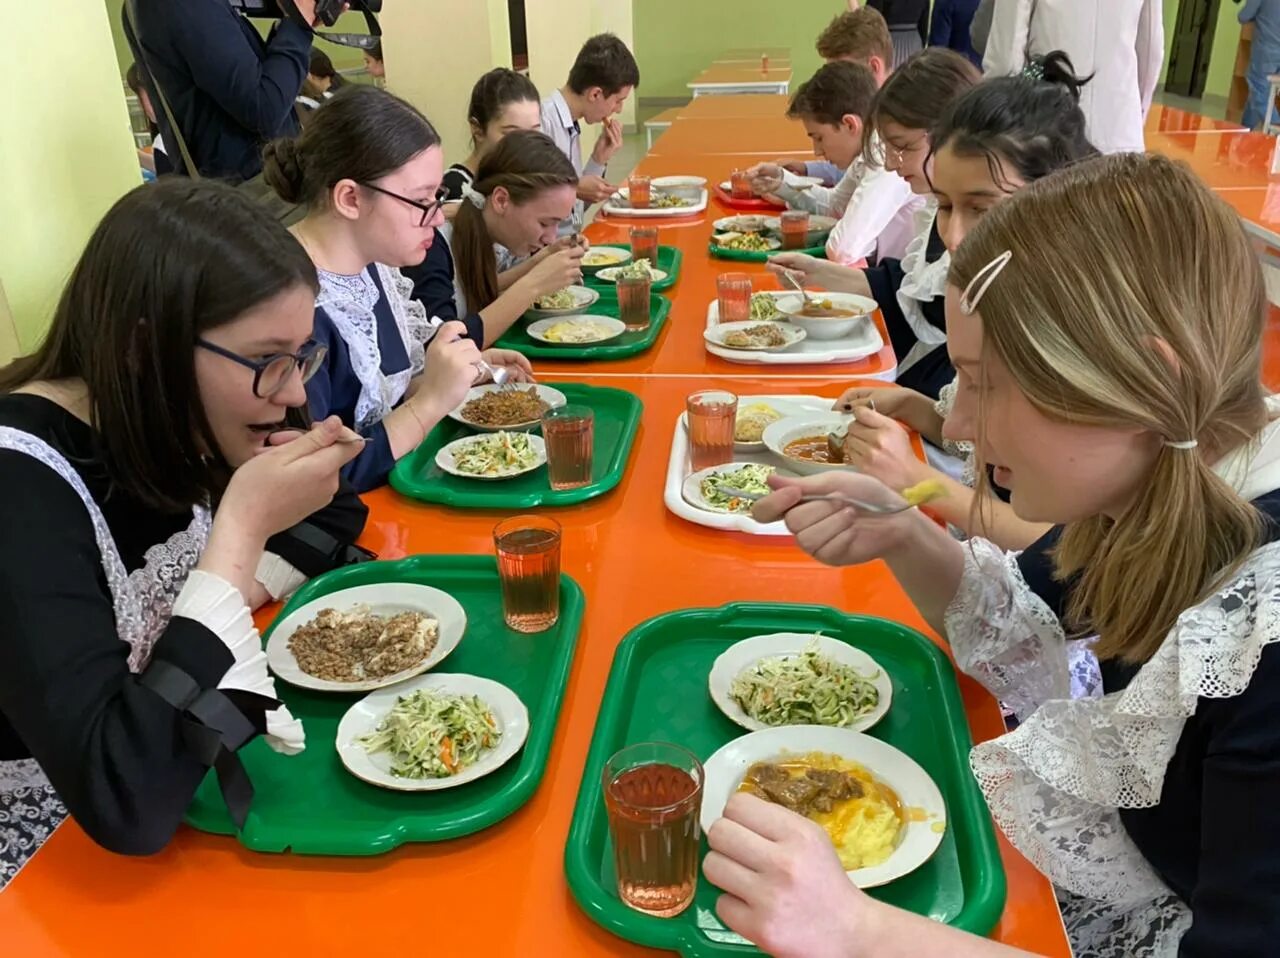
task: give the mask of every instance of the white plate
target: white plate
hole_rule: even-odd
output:
[[[712,239],[715,249],[727,252],[773,252],[781,249],[782,245],[781,240],[770,236],[762,236],[768,248],[764,251],[754,250],[741,250],[723,245],[723,242],[742,234],[730,232],[714,235]]]
[[[780,418],[784,419],[808,411],[814,411],[793,403],[783,403],[769,402],[768,405],[780,414]],[[739,441],[735,439],[735,450],[740,452],[757,453],[768,453],[767,448],[762,439],[758,441]],[[748,406],[761,401],[758,397],[754,399],[740,399],[737,414],[739,419]],[[830,410],[834,403],[826,402],[826,409]]]
[[[623,267],[613,267],[600,270],[596,275],[601,281],[610,282],[616,282],[617,276]],[[657,283],[666,279],[669,275],[664,271],[650,266],[649,270],[651,283]]]
[[[343,765],[355,776],[370,784],[401,791],[433,791],[456,787],[479,779],[495,771],[516,755],[528,737],[530,724],[527,708],[513,691],[495,681],[471,675],[442,673],[424,676],[395,688],[371,694],[357,703],[344,715],[337,729],[335,745]],[[475,764],[448,778],[407,778],[391,774],[391,755],[385,751],[370,755],[358,739],[374,730],[400,697],[418,690],[477,696],[492,711],[502,736],[496,747],[483,754]]]
[[[685,501],[696,508],[707,512],[728,515],[750,516],[750,510],[743,512],[733,512],[722,506],[713,505],[707,502],[701,491],[701,485],[704,479],[714,473],[727,472],[753,463],[736,461],[701,470],[686,477],[682,486],[682,495]],[[776,472],[776,467],[771,467]]]
[[[540,320],[528,326],[527,331],[530,337],[540,342],[553,346],[576,347],[598,345],[621,336],[626,330],[626,326],[619,320],[611,317],[597,316],[587,314],[569,318]],[[585,342],[563,342],[547,339],[545,333],[554,326],[563,322],[579,325],[588,321],[604,328],[609,332],[601,338]]]
[[[777,351],[789,349],[806,340],[807,333],[802,329],[787,323],[763,321],[747,321],[719,324],[704,331],[704,338],[707,342],[732,351]],[[724,339],[730,333],[750,329],[762,325],[774,325],[787,338],[783,345],[776,346],[729,346]]]
[[[717,530],[767,536],[790,536],[782,521],[765,524],[757,522],[750,515],[709,512],[691,505],[683,496],[683,485],[690,472],[689,445],[686,414],[682,412],[675,423],[663,495],[664,504],[669,512],[691,523]],[[831,409],[833,399],[801,395],[745,395],[739,397],[739,408],[758,402],[766,403],[785,416],[809,414],[819,415]],[[735,444],[735,463],[755,462],[777,466],[778,462],[761,444]]]
[[[819,463],[791,458],[782,453],[785,446],[799,438],[822,436],[839,428],[844,429],[854,420],[854,416],[829,410],[825,414],[814,415],[804,414],[778,421],[766,427],[763,436],[764,444],[777,462],[802,475],[814,475],[825,472],[842,471],[856,471],[854,467],[844,464]]]
[[[947,817],[942,794],[928,774],[909,756],[884,742],[856,731],[818,726],[788,726],[749,733],[726,744],[704,763],[705,782],[700,821],[704,832],[721,817],[729,798],[736,792],[749,767],[755,763],[816,752],[835,755],[860,764],[897,793],[904,809],[913,812],[903,827],[898,848],[879,866],[848,871],[849,880],[862,889],[880,886],[905,876],[929,860],[942,841]]]
[[[820,292],[813,294],[821,299],[830,301],[832,305],[860,313],[856,316],[837,318],[807,317],[799,314],[805,303],[799,294],[777,297],[777,306],[788,321],[805,330],[815,340],[830,341],[842,339],[851,335],[858,326],[872,324],[870,317],[878,307],[874,299],[855,294],[834,292]]]
[[[717,233],[728,233],[761,232],[765,230],[770,218],[762,215],[742,214],[734,216],[724,217],[715,221],[713,225],[714,229]],[[777,218],[773,220],[778,223]]]
[[[868,654],[842,641],[829,637],[798,633],[777,633],[749,638],[734,644],[716,659],[709,676],[709,689],[713,701],[730,720],[743,727],[753,731],[774,727],[749,716],[730,695],[730,688],[735,678],[764,659],[799,656],[816,642],[820,654],[854,669],[860,674],[870,678],[878,693],[877,707],[846,728],[862,733],[877,724],[889,710],[892,696],[892,682],[882,667]]]
[[[695,200],[699,193],[705,190],[707,182],[706,178],[697,176],[685,175],[687,176],[664,176],[651,179],[651,188],[676,195],[681,195]]]
[[[835,364],[856,362],[878,353],[884,346],[884,342],[874,322],[869,317],[853,328],[847,336],[837,340],[819,341],[811,338],[788,350],[781,352],[756,352],[728,349],[707,341],[706,348],[707,352],[733,362],[752,364]],[[708,308],[706,325],[709,330],[719,324],[718,302],[713,299]],[[896,368],[891,367],[863,377],[893,381],[896,375]],[[784,297],[795,294],[781,291],[771,291],[770,295]]]
[[[511,467],[495,475],[478,475],[458,470],[455,459],[456,452],[471,444],[488,439],[497,434],[496,432],[478,436],[467,436],[447,444],[438,451],[435,458],[436,465],[445,472],[461,478],[483,481],[501,481],[534,471],[544,465],[547,460],[545,442],[541,436],[523,433],[519,435],[527,435],[531,446],[537,458],[534,464],[522,468]]]
[[[306,603],[276,625],[267,641],[266,652],[269,668],[280,679],[294,686],[321,691],[340,692],[367,692],[396,684],[435,667],[457,648],[466,629],[466,615],[460,603],[447,593],[429,586],[402,582],[386,582],[355,587],[331,593]],[[340,682],[318,678],[303,671],[288,646],[288,641],[295,631],[315,618],[321,611],[331,608],[346,611],[364,604],[375,614],[386,616],[406,611],[415,611],[430,615],[438,621],[438,636],[435,648],[420,664],[386,677],[355,682]]]
[[[566,288],[574,295],[574,306],[560,309],[552,309],[540,308],[535,305],[525,312],[525,316],[532,319],[538,319],[567,316],[583,312],[598,301],[600,295],[598,291],[582,286],[571,286]]]
[[[449,413],[450,418],[479,432],[518,431],[526,431],[538,427],[540,420],[536,419],[528,422],[501,426],[483,425],[469,421],[462,416],[463,407],[468,403],[486,394],[497,391],[502,387],[489,383],[471,389],[463,403]],[[554,408],[566,405],[567,399],[562,392],[551,387],[540,384],[517,384],[517,389],[527,392],[531,388],[536,389],[539,398]]]
[[[632,254],[629,249],[611,246],[597,246],[588,251],[584,259],[583,272],[589,275],[596,273],[600,270],[624,265],[632,259]],[[585,263],[585,258],[599,253],[606,253],[619,258],[614,262],[593,265]]]
[[[664,218],[690,216],[704,212],[708,204],[708,195],[705,189],[700,190],[698,199],[689,206],[674,208],[657,208],[633,209],[629,204],[629,191],[624,187],[604,204],[602,210],[606,215],[639,218]]]

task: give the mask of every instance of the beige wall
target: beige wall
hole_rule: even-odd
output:
[[[114,200],[141,182],[107,11],[102,0],[44,0],[23,5],[21,30],[0,31],[0,61],[6,64],[7,81],[0,95],[0,127],[4,135],[0,153],[0,225],[0,278],[22,349],[29,350],[40,341],[62,286],[93,228]]]
[[[383,44],[388,89],[413,103],[426,114],[443,136],[447,163],[464,159],[470,148],[466,110],[472,86],[481,74],[495,66],[511,66],[509,30],[505,0],[387,0],[381,19],[384,33]]]
[[[7,364],[19,355],[20,351],[16,328],[5,296],[3,286],[0,284],[0,366]]]

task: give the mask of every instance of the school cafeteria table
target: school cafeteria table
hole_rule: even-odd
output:
[[[792,71],[790,65],[779,67],[770,66],[768,70],[761,69],[758,65],[714,65],[705,70],[687,85],[695,98],[711,94],[720,95],[751,93],[770,93],[785,94],[789,93]]]
[[[771,61],[775,59],[790,59],[791,53],[790,48],[778,47],[749,47],[745,48],[736,48],[725,51],[717,58],[717,62],[728,60],[753,60],[758,61],[763,56],[767,55]]]
[[[679,119],[687,120],[704,119],[732,119],[768,117],[782,117],[786,115],[790,100],[788,96],[780,94],[741,94],[732,96],[722,96],[700,97],[677,109]]]
[[[684,155],[727,155],[772,154],[771,159],[783,154],[798,152],[812,156],[812,144],[802,124],[781,114],[774,116],[704,119],[687,122],[681,117],[655,142],[651,152],[655,156]]]
[[[549,382],[576,380],[631,390],[645,403],[641,430],[622,484],[610,494],[579,506],[551,511],[564,527],[564,568],[587,594],[586,616],[544,780],[530,802],[503,822],[473,836],[436,844],[415,844],[369,859],[252,854],[233,840],[182,829],[164,852],[148,858],[115,857],[94,845],[74,822],[66,822],[0,896],[0,936],[5,954],[30,958],[146,958],[281,955],[388,954],[405,950],[406,941],[428,940],[433,955],[514,958],[534,955],[639,958],[661,954],[617,939],[592,922],[573,900],[562,875],[565,840],[607,673],[618,642],[637,623],[672,610],[745,600],[829,604],[846,610],[883,616],[931,634],[882,563],[836,570],[811,561],[789,541],[723,533],[675,518],[663,506],[662,491],[673,429],[689,391],[720,387],[741,394],[808,394],[835,398],[854,376],[883,372],[893,353],[853,367],[800,367],[767,377],[751,367],[708,361],[700,339],[719,264],[709,260],[704,247],[716,209],[688,223],[661,227],[661,241],[682,246],[685,274],[669,293],[675,304],[668,327],[649,355],[617,364],[534,364]],[[501,515],[420,504],[384,488],[365,497],[371,512],[363,543],[387,560],[421,552],[492,554],[491,531]],[[1050,884],[1001,837],[999,846],[1008,881],[1007,905],[992,938],[1052,958],[1070,955]],[[975,682],[959,678],[973,739],[982,742],[1004,731],[997,703]],[[720,158],[657,157],[643,162],[645,172],[723,175],[727,166]],[[630,222],[606,220],[587,227],[594,244],[620,240]],[[309,748],[331,748],[332,742],[311,741]],[[762,267],[748,269],[767,284]]]

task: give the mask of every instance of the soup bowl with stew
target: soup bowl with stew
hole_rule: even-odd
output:
[[[829,414],[813,413],[783,419],[773,423],[764,430],[763,441],[766,448],[792,471],[804,475],[814,475],[829,471],[848,470],[854,468],[841,462],[831,463],[826,438],[832,432],[843,435],[854,417],[833,412]]]
[[[798,294],[778,298],[777,305],[780,312],[793,324],[805,330],[809,338],[816,340],[832,340],[846,337],[860,323],[871,322],[870,317],[878,307],[875,300],[857,294],[833,292],[810,292],[807,300]]]

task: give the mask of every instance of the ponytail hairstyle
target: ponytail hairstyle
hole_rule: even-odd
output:
[[[476,205],[477,198],[485,203],[497,188],[505,189],[514,205],[524,205],[546,190],[563,186],[577,186],[577,173],[565,154],[545,135],[537,131],[514,131],[505,137],[481,159],[469,192],[465,194],[454,220],[452,249],[459,283],[471,310],[478,311],[492,303],[499,295],[497,268],[493,247],[494,241],[484,220],[483,208]]]
[[[310,210],[325,209],[336,184],[346,178],[361,184],[372,183],[394,172],[422,152],[441,143],[440,137],[426,117],[409,103],[379,88],[354,84],[343,88],[315,112],[299,137],[274,139],[264,150],[264,180],[286,202],[305,205]]]
[[[1268,420],[1260,367],[1267,302],[1259,263],[1235,213],[1182,164],[1151,154],[1117,154],[1083,161],[1023,189],[988,212],[953,255],[949,283],[964,290],[977,274],[1007,251],[1013,255],[980,299],[984,354],[998,356],[1033,406],[1048,417],[1067,422],[1143,431],[1163,441],[1151,472],[1121,516],[1092,516],[1067,524],[1053,555],[1057,579],[1071,582],[1068,625],[1100,636],[1094,651],[1102,659],[1141,665],[1157,652],[1179,615],[1221,586],[1263,539],[1260,514],[1210,468],[1215,458],[1252,439]],[[978,450],[987,412],[978,401]],[[1167,210],[1179,210],[1179,228],[1167,228]],[[1190,449],[1167,445],[1193,440],[1199,444]]]
[[[490,122],[498,118],[508,104],[527,101],[537,103],[540,99],[537,89],[528,77],[508,68],[498,67],[482,75],[473,88],[468,108],[468,119],[473,128],[472,135],[473,145],[478,138],[475,132],[476,127],[483,134]]]
[[[911,57],[893,73],[877,93],[871,107],[870,121],[864,130],[863,155],[876,165],[884,165],[884,144],[876,134],[883,122],[890,121],[908,129],[932,130],[944,111],[953,100],[981,81],[981,73],[967,58],[947,48],[930,47]]]
[[[1027,184],[1098,153],[1086,136],[1086,120],[1079,106],[1080,91],[1089,78],[1077,78],[1068,55],[1057,50],[1033,61],[1032,68],[1020,75],[985,80],[952,102],[931,132],[930,142],[933,155],[948,145],[958,157],[985,157],[993,182],[1009,192],[1014,190],[1006,181],[1007,174],[1015,172]]]

